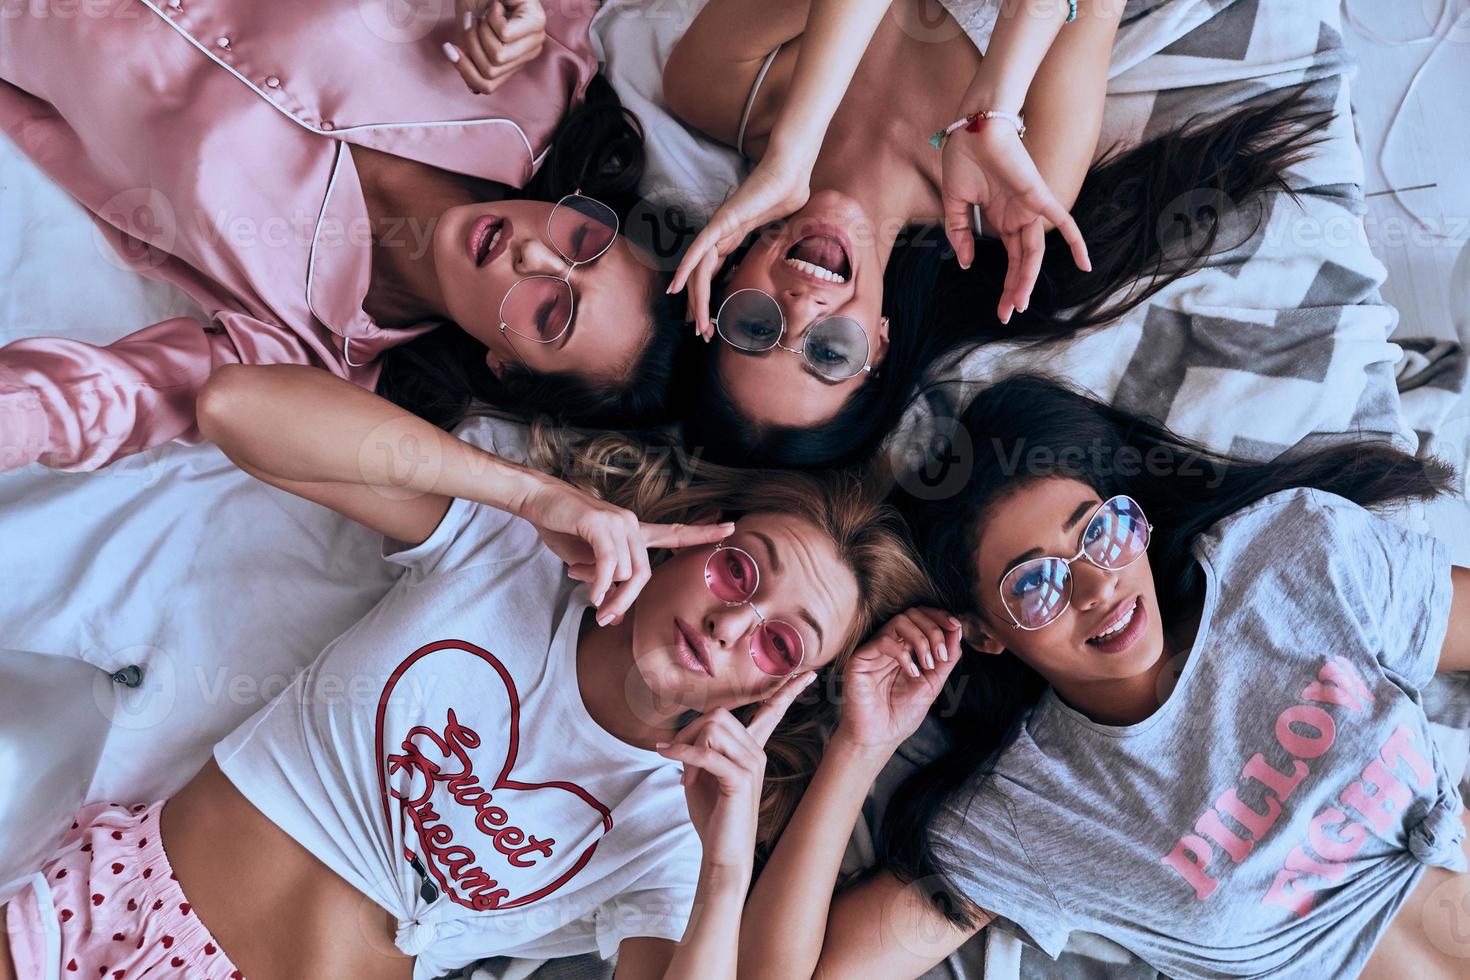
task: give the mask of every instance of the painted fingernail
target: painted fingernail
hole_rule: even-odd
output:
[[[460,54],[456,48],[449,42],[445,42],[442,47],[443,51],[450,62],[457,64],[460,60]]]
[[[658,751],[669,747],[672,743],[664,741],[656,742],[655,747]]]
[[[804,687],[808,686],[816,680],[817,676],[815,672],[809,672],[805,680],[803,681],[802,686]]]
[[[602,615],[597,618],[598,625],[605,627],[612,621],[612,617],[608,615]]]
[[[943,643],[938,646],[938,654],[941,660],[947,662],[948,658],[947,648]]]
[[[461,24],[462,22],[462,29],[467,31],[472,27],[473,19],[471,12],[467,11],[463,14]]]
[[[958,628],[962,625],[958,619],[952,616],[948,616],[948,621],[949,625],[953,628]]]

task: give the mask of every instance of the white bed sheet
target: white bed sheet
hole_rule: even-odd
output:
[[[380,559],[380,537],[326,510],[249,479],[212,446],[167,445],[91,474],[64,474],[35,466],[0,479],[0,646],[86,661],[110,672],[135,664],[144,670],[141,686],[79,684],[69,702],[77,712],[105,713],[111,722],[86,799],[152,800],[172,794],[203,764],[213,743],[250,715],[387,590],[396,573]],[[94,234],[90,217],[0,134],[0,343],[41,332],[103,343],[167,316],[199,312],[181,292],[121,268]],[[0,793],[25,784],[16,759],[0,760]],[[85,746],[57,745],[57,752],[86,756]],[[96,739],[85,725],[77,738]]]

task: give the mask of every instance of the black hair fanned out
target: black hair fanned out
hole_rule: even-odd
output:
[[[720,379],[713,348],[682,394],[689,444],[701,447],[710,458],[732,463],[815,468],[858,461],[872,455],[923,385],[926,372],[944,357],[976,343],[1016,339],[1056,340],[1118,319],[1237,241],[1220,241],[1221,229],[1247,226],[1251,208],[1266,214],[1257,195],[1270,191],[1293,192],[1287,181],[1288,169],[1306,157],[1332,119],[1330,109],[1299,88],[1276,100],[1257,102],[1208,121],[1197,119],[1137,146],[1109,154],[1088,173],[1071,211],[1089,246],[1093,272],[1076,270],[1067,245],[1056,231],[1049,233],[1041,272],[1029,307],[1003,326],[995,316],[1008,264],[1003,244],[993,238],[976,239],[976,258],[969,270],[961,269],[938,226],[914,226],[904,230],[885,270],[883,312],[891,321],[889,351],[876,376],[861,384],[840,411],[825,424],[803,428],[755,426],[738,411]]]
[[[1284,456],[1270,462],[1250,462],[1213,453],[1177,436],[1155,422],[1111,408],[1049,380],[1020,375],[981,392],[958,419],[972,443],[967,480],[958,492],[941,500],[921,500],[901,495],[899,501],[942,603],[957,613],[977,610],[981,585],[975,560],[982,525],[990,508],[1036,479],[1072,478],[1092,486],[1102,499],[1125,492],[1139,502],[1155,526],[1149,556],[1159,604],[1165,614],[1182,609],[1198,594],[1202,572],[1191,551],[1196,540],[1218,521],[1274,493],[1302,486],[1333,493],[1365,507],[1433,497],[1453,485],[1453,471],[1438,462],[1407,455],[1381,440],[1352,442]],[[904,881],[944,882],[944,888],[932,888],[936,907],[957,924],[973,927],[980,911],[953,886],[954,879],[929,832],[944,805],[959,794],[974,792],[1016,736],[1047,685],[1041,676],[1007,651],[998,655],[965,655],[948,682],[957,700],[941,697],[937,703],[958,704],[948,716],[937,719],[950,737],[946,752],[910,778],[893,796],[878,843],[881,862]]]
[[[385,352],[376,392],[389,400],[445,429],[452,429],[480,402],[527,417],[544,416],[569,424],[613,428],[649,428],[670,422],[672,414],[670,392],[682,358],[690,357],[691,345],[683,298],[664,295],[665,276],[657,279],[646,308],[653,322],[648,340],[626,377],[617,381],[592,380],[567,374],[533,373],[517,363],[505,366],[498,377],[486,366],[486,346],[464,331],[447,323]],[[639,201],[637,189],[646,165],[643,130],[638,120],[622,106],[610,84],[599,74],[588,84],[584,100],[571,108],[559,123],[543,163],[521,193],[522,198],[552,202],[578,190],[607,204],[624,220]],[[644,316],[643,308],[629,314]]]

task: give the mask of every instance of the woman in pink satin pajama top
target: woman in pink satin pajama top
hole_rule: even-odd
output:
[[[182,287],[209,314],[208,324],[183,316],[147,326],[104,348],[61,338],[25,338],[0,349],[0,472],[38,461],[54,468],[89,469],[173,439],[199,441],[193,417],[196,392],[215,366],[230,362],[311,364],[370,389],[376,384],[378,354],[429,327],[382,328],[362,309],[372,269],[371,225],[352,150],[356,146],[519,189],[531,177],[561,116],[582,93],[596,69],[587,30],[595,1],[547,4],[545,42],[540,54],[489,95],[472,93],[444,54],[444,42],[462,43],[452,0],[91,0],[81,3],[30,3],[6,13],[0,33],[0,126],[36,164],[91,212],[102,234],[131,268]]]

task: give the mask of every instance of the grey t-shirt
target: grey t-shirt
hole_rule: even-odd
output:
[[[1073,928],[1108,936],[1171,977],[1354,977],[1428,864],[1466,872],[1460,795],[1430,734],[1419,691],[1434,676],[1452,605],[1451,563],[1442,544],[1389,523],[1341,498],[1317,491],[1295,490],[1272,495],[1218,523],[1194,548],[1208,583],[1201,625],[1173,692],[1154,714],[1133,726],[1098,725],[1048,691],[982,788],[955,797],[930,832],[960,891],[1055,959]]]

